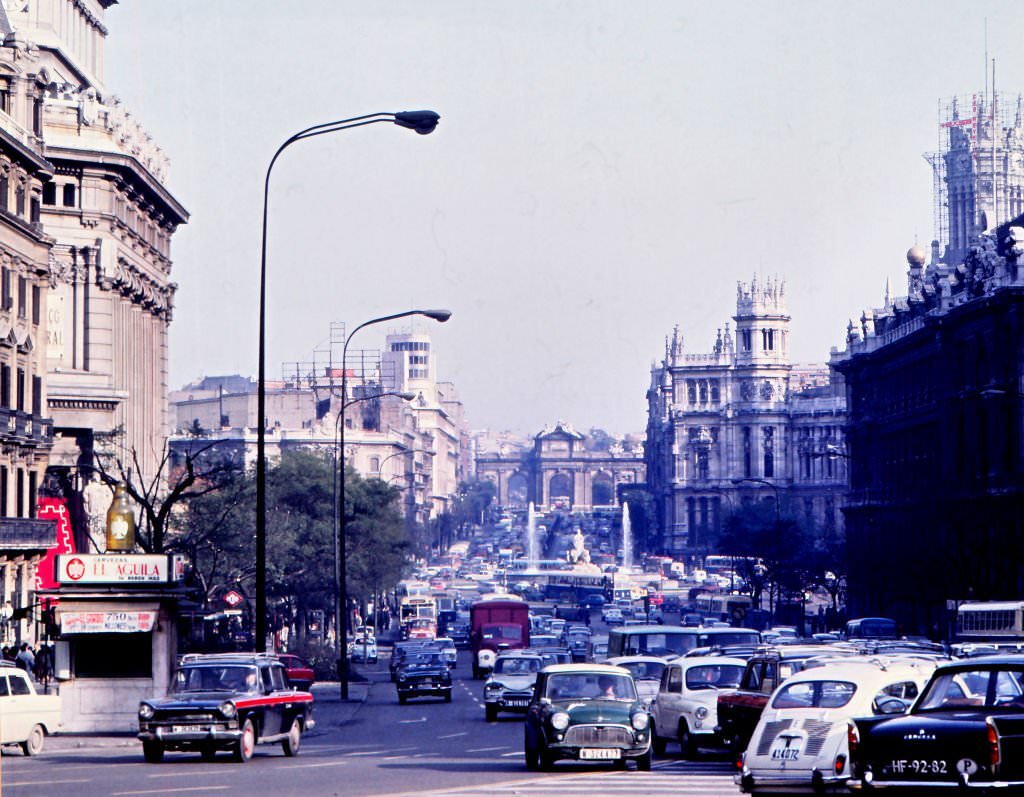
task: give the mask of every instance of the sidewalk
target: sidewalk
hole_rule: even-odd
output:
[[[309,738],[319,736],[351,722],[367,698],[372,682],[349,683],[349,701],[343,703],[340,698],[340,684],[337,680],[313,684],[314,704],[313,714],[316,726],[305,736]],[[47,737],[43,751],[60,751],[64,752],[94,748],[137,748],[141,754],[141,747],[133,731],[101,733],[96,732],[78,733],[63,733]]]

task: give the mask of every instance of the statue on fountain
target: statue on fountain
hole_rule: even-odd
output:
[[[567,551],[567,559],[569,563],[573,565],[590,564],[591,562],[589,551],[584,547],[585,539],[581,530],[577,530],[576,534],[573,537],[573,548]]]

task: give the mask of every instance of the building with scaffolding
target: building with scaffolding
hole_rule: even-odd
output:
[[[934,239],[932,245],[932,262],[959,263],[963,261],[973,240],[981,233],[1024,213],[1024,97],[986,91],[980,94],[954,97],[940,102],[938,114],[939,149],[924,155],[933,168],[934,196]]]
[[[396,331],[387,336],[386,349],[344,350],[345,323],[333,322],[328,339],[315,348],[311,360],[283,363],[281,379],[266,381],[267,457],[274,458],[287,448],[310,447],[336,453],[340,446],[340,421],[345,418],[345,460],[365,478],[378,478],[402,490],[401,502],[409,522],[424,523],[444,512],[468,472],[468,436],[461,403],[453,383],[438,381],[429,335]],[[239,376],[215,376],[202,378],[169,395],[173,433],[171,448],[182,456],[197,445],[216,441],[218,453],[246,465],[255,461],[257,397],[255,380]],[[413,400],[398,394],[413,394]]]

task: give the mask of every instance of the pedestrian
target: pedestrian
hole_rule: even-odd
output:
[[[33,673],[35,668],[35,657],[27,642],[22,644],[20,650],[17,655],[17,665],[22,669],[29,673]]]

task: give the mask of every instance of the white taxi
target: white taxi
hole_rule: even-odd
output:
[[[830,790],[844,790],[850,774],[847,738],[848,722],[853,717],[903,713],[922,688],[937,664],[936,660],[889,657],[841,659],[794,674],[773,692],[741,760],[741,770],[734,778],[743,792],[753,794],[775,791],[820,793]]]

